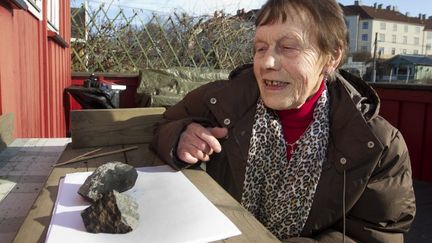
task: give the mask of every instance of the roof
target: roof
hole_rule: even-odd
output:
[[[395,10],[384,8],[378,8],[362,5],[351,5],[347,6],[343,6],[345,16],[359,15],[361,19],[377,19],[414,24],[427,26],[428,28],[432,30],[432,20],[428,19],[421,19],[417,17],[410,17],[399,12]]]
[[[428,66],[432,66],[432,56],[427,56],[409,55],[397,55],[387,61],[389,63],[395,64],[400,63],[407,63],[417,65]]]
[[[425,30],[430,31],[432,31],[432,19],[427,19],[425,22]]]

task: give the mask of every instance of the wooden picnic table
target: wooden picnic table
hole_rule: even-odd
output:
[[[50,222],[53,208],[57,196],[59,180],[68,173],[90,171],[107,162],[114,161],[120,161],[138,167],[163,165],[163,163],[149,148],[154,123],[161,119],[162,108],[135,108],[133,109],[89,110],[75,111],[71,113],[71,123],[72,143],[68,144],[57,163],[62,163],[97,148],[102,148],[97,154],[135,146],[139,147],[136,149],[56,167],[54,167],[42,190],[24,221],[14,240],[16,243],[44,242]],[[181,171],[208,199],[238,227],[242,234],[219,242],[279,242],[267,229],[221,187],[203,170],[188,170]]]

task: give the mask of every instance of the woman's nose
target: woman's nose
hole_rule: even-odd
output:
[[[279,61],[277,55],[276,55],[270,51],[269,51],[264,57],[263,67],[266,69],[278,69],[279,67]]]

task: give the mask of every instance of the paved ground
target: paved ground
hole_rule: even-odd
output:
[[[56,162],[64,149],[65,145],[70,142],[70,138],[59,138],[57,139],[17,139],[7,147],[8,148],[0,153],[0,243],[8,243],[12,241],[16,233],[23,222],[34,201],[46,180],[51,170],[51,166]]]
[[[51,170],[51,165],[55,163],[64,149],[65,145],[71,141],[67,138],[60,138],[58,139],[16,139],[7,149],[0,153],[0,243],[8,243],[12,241],[17,231],[21,225],[48,176]],[[416,181],[414,184],[417,202],[417,214],[412,229],[406,236],[405,242],[410,243],[428,243],[432,242],[432,183]]]

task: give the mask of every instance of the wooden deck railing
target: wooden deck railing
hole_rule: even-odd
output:
[[[408,146],[412,164],[413,178],[426,181],[432,181],[432,85],[418,85],[386,83],[376,83],[372,84],[381,98],[381,107],[380,114],[401,131]]]

